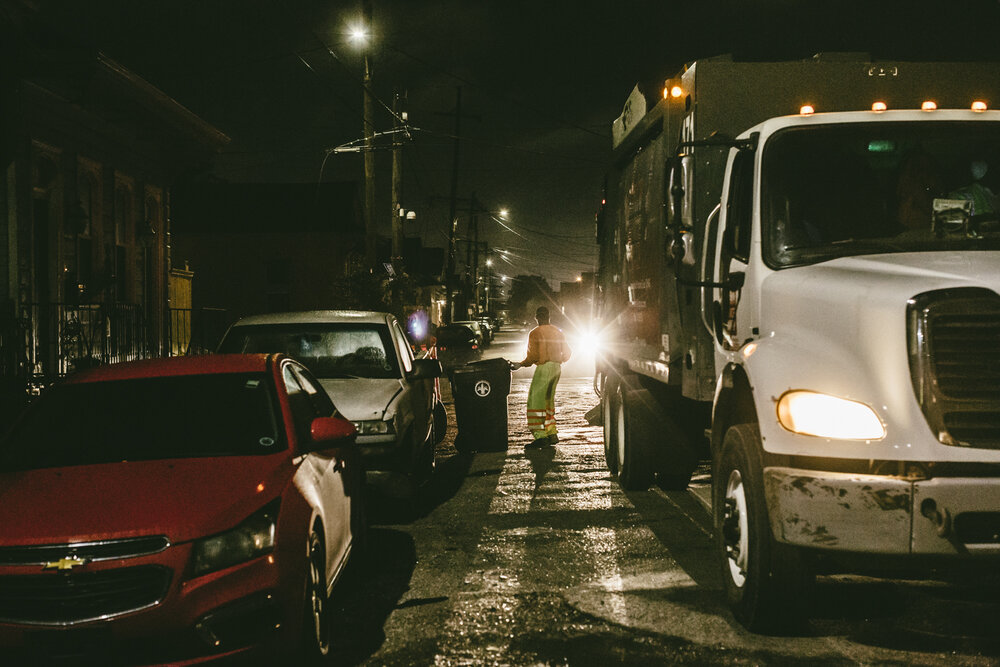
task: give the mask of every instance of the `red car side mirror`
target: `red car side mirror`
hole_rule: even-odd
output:
[[[341,444],[348,444],[354,441],[358,433],[352,422],[341,418],[333,417],[319,417],[312,420],[310,431],[311,438],[313,443],[322,443],[330,445]]]

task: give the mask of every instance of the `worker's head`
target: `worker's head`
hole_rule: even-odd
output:
[[[544,306],[540,306],[536,309],[535,318],[539,325],[545,324],[549,324],[549,313],[548,309]]]

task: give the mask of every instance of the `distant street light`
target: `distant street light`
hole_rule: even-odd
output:
[[[509,214],[509,213],[508,209],[500,209],[499,214],[498,212],[498,217],[504,220],[506,220]]]

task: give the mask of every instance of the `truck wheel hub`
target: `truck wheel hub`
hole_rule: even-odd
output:
[[[746,496],[741,474],[738,470],[732,470],[727,485],[723,508],[723,518],[721,527],[729,573],[734,584],[738,587],[743,587],[746,577],[748,554],[748,526],[746,506]]]

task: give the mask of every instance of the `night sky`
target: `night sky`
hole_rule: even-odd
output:
[[[389,107],[395,91],[405,92],[413,138],[404,148],[404,203],[418,215],[405,232],[438,247],[446,244],[457,87],[462,89],[459,198],[476,197],[488,210],[510,209],[508,230],[481,214],[479,235],[494,248],[509,250],[510,263],[499,262],[497,270],[510,275],[538,274],[557,284],[595,268],[593,223],[610,154],[610,125],[637,81],[653,90],[687,61],[727,52],[749,59],[802,58],[823,51],[867,51],[877,58],[949,60],[1000,59],[1000,4],[994,0],[966,2],[910,2],[771,0],[767,2],[650,2],[431,0],[372,0],[375,36],[369,54],[377,97]],[[311,182],[362,178],[361,154],[327,154],[327,150],[361,138],[362,55],[346,34],[361,15],[359,1],[195,0],[122,1],[40,2],[46,15],[73,37],[96,45],[229,135],[233,141],[217,162],[216,176],[230,181]],[[378,206],[382,232],[389,235],[390,152],[377,152]],[[392,117],[376,102],[376,132],[391,129]],[[459,234],[464,236],[468,215],[460,210]]]

